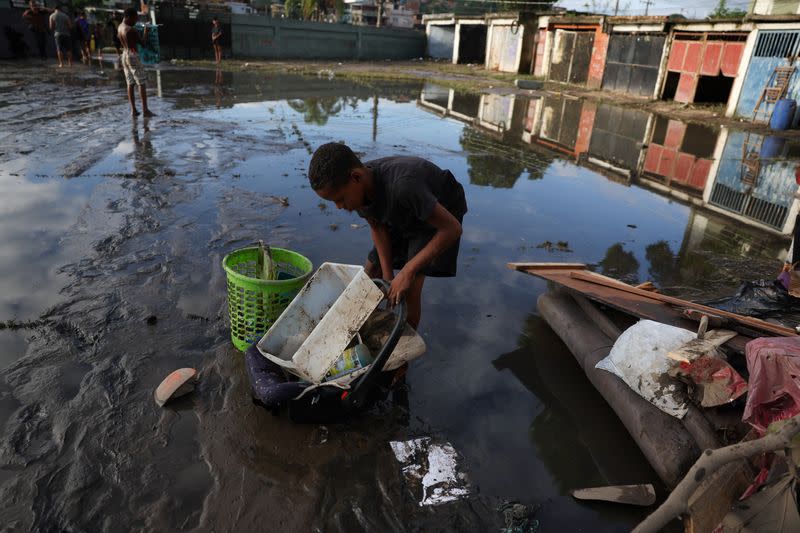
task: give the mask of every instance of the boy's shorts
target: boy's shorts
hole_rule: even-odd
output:
[[[71,49],[71,39],[69,34],[55,34],[54,36],[56,47],[58,52],[65,53],[69,52]]]
[[[419,253],[431,240],[437,231],[434,229],[428,233],[410,236],[405,236],[396,231],[390,230],[390,236],[392,247],[392,265],[395,270],[400,270],[408,261]],[[452,246],[443,252],[421,271],[425,276],[434,277],[455,277],[457,270],[457,261],[460,244],[460,237]],[[369,261],[376,265],[380,264],[376,248],[373,247],[368,255]],[[463,216],[458,216],[459,223],[463,221]]]
[[[146,85],[146,73],[141,63],[139,56],[127,50],[122,52],[121,60],[126,80],[128,86],[134,85],[141,86]]]

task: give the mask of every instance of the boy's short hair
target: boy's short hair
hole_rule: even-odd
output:
[[[348,146],[342,143],[332,142],[321,145],[314,153],[309,166],[308,177],[312,189],[319,190],[329,187],[339,187],[345,184],[350,176],[350,171],[363,166],[362,162]]]
[[[138,16],[138,12],[136,8],[130,7],[125,9],[124,14],[125,17],[134,17]]]

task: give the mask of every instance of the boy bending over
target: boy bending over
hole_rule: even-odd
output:
[[[374,278],[382,278],[391,283],[389,301],[394,304],[405,298],[408,310],[408,323],[417,329],[421,316],[421,294],[425,276],[444,277],[455,277],[463,216],[468,211],[463,188],[450,171],[441,169],[429,161],[416,157],[387,157],[362,163],[349,147],[341,143],[329,143],[321,146],[313,154],[309,170],[309,181],[315,192],[322,198],[336,204],[337,208],[355,211],[369,223],[374,248],[369,252],[365,267],[367,274]]]

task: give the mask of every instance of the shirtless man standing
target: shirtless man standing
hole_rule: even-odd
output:
[[[142,109],[145,117],[151,117],[156,116],[148,109],[146,89],[146,75],[137,52],[137,46],[140,42],[140,37],[134,26],[138,19],[138,11],[134,8],[127,8],[124,13],[124,18],[117,31],[118,36],[123,48],[121,60],[126,80],[128,97],[131,107],[131,113],[133,117],[140,115],[135,106],[134,83],[139,87],[139,92],[142,103]],[[143,38],[146,39],[149,30],[146,25]]]

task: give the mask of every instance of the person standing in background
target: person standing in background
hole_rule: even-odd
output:
[[[48,29],[48,21],[51,10],[38,6],[34,0],[30,0],[28,9],[22,15],[23,19],[33,34],[39,53],[41,59],[46,61],[46,40]]]
[[[222,51],[221,44],[222,30],[221,25],[216,15],[212,20],[212,30],[211,35],[212,45],[214,50],[215,56],[215,60],[216,64],[220,64],[222,57]]]
[[[146,89],[146,75],[137,51],[137,47],[142,41],[146,42],[150,28],[145,24],[143,35],[140,36],[135,27],[138,20],[138,11],[134,8],[127,8],[124,13],[123,22],[119,25],[117,33],[123,49],[121,60],[127,84],[127,92],[131,110],[131,115],[136,118],[139,114],[135,105],[134,84],[139,87],[139,92],[142,103],[142,111],[145,117],[151,117],[155,116],[148,108]]]
[[[50,28],[54,33],[54,37],[56,45],[59,68],[63,67],[63,56],[66,55],[68,60],[68,65],[72,67],[71,31],[72,27],[72,23],[69,16],[63,12],[61,6],[57,5],[54,10],[49,19],[49,24]]]
[[[79,12],[75,22],[75,36],[79,45],[82,63],[91,64],[91,59],[90,42],[91,36],[89,24],[86,18],[85,12]]]

